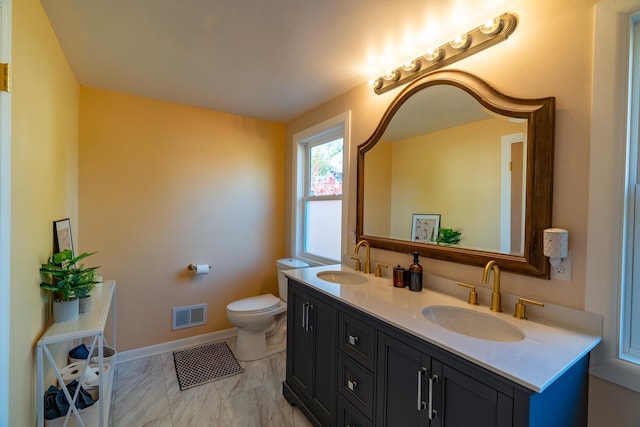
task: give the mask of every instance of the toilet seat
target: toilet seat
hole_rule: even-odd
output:
[[[270,294],[256,296],[242,299],[231,303],[227,305],[227,310],[232,313],[245,314],[257,314],[271,311],[280,306],[280,299]]]

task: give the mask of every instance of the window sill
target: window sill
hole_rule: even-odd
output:
[[[640,365],[620,359],[614,358],[604,358],[598,357],[598,348],[593,352],[589,372],[590,374],[623,387],[627,388],[636,392],[640,392]]]

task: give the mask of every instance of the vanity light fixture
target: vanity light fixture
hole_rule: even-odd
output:
[[[549,261],[551,265],[555,269],[557,273],[562,273],[566,270],[562,263],[563,259],[568,256],[568,231],[560,228],[548,228],[543,231],[543,251],[545,256],[549,257]]]
[[[373,81],[373,89],[376,94],[380,94],[406,83],[428,73],[458,61],[483,50],[508,38],[514,31],[517,25],[518,19],[515,14],[507,12],[459,36],[447,43],[429,50],[424,55],[406,63],[399,67],[386,73]]]

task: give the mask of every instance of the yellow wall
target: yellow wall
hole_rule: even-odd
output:
[[[499,118],[494,118],[475,122],[393,143],[393,185],[392,189],[391,236],[410,241],[412,214],[441,214],[440,227],[453,229],[461,232],[461,247],[499,251],[500,245],[501,161],[501,136],[526,131],[526,124],[513,123]]]
[[[128,350],[231,327],[226,318],[226,305],[234,300],[267,292],[278,295],[275,260],[283,256],[284,125],[90,88],[82,87],[80,94],[80,161],[79,212],[83,251],[99,251],[94,260],[101,268],[103,277],[117,280],[118,350]],[[208,303],[208,321],[206,325],[171,332],[172,307]],[[196,277],[185,269],[189,263],[208,263],[214,268],[209,275]]]
[[[369,151],[366,155],[366,166],[364,176],[364,180],[367,184],[367,188],[374,190],[368,192],[365,198],[363,207],[365,212],[375,212],[375,215],[366,216],[364,228],[364,234],[367,234],[390,237],[392,220],[391,218],[392,206],[391,198],[392,196],[392,173],[393,151],[393,143],[381,142],[376,145],[374,150]]]
[[[35,374],[34,349],[46,323],[45,309],[48,295],[39,291],[40,279],[38,269],[51,253],[53,246],[52,220],[68,217],[72,220],[74,237],[77,237],[78,205],[78,102],[79,88],[38,0],[13,1],[12,68],[12,182],[11,218],[11,307],[10,344],[11,388],[9,405],[11,426],[27,426],[35,424]]]

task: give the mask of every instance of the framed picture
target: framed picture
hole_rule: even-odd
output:
[[[440,214],[413,214],[411,236],[411,241],[429,243],[435,242],[437,237],[440,223]]]
[[[61,251],[67,249],[71,250],[73,256],[74,253],[70,220],[69,218],[58,220],[59,221],[54,221],[54,252],[56,253]]]

